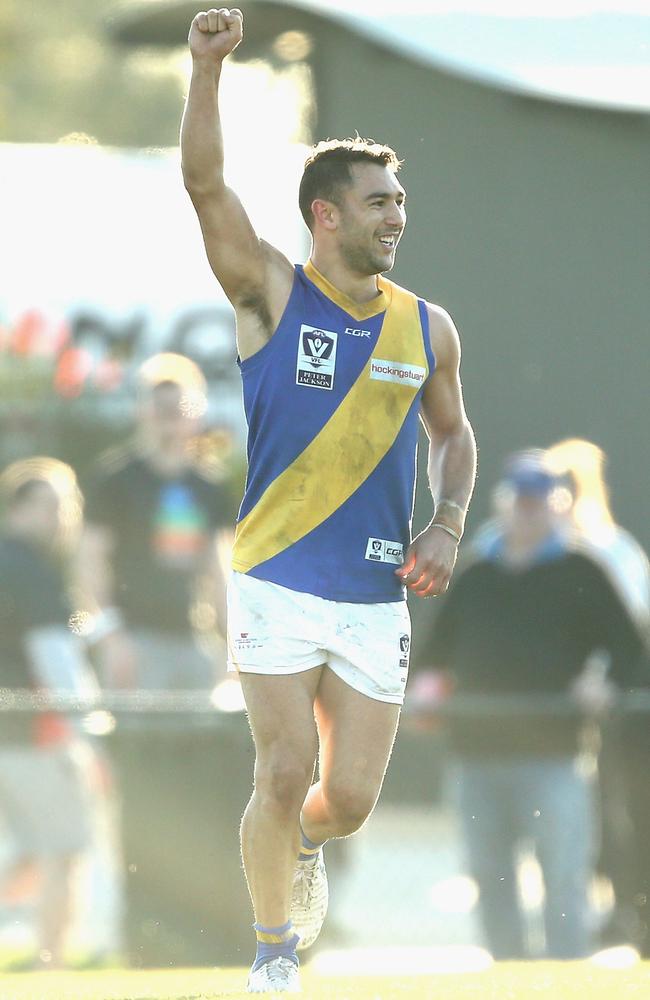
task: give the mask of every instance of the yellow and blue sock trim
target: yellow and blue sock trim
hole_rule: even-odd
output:
[[[301,827],[301,849],[298,858],[299,861],[308,861],[316,858],[323,846],[324,842],[318,843],[314,842],[307,837]]]
[[[257,939],[257,951],[252,971],[255,971],[267,962],[279,957],[287,957],[298,965],[299,961],[296,951],[296,946],[299,941],[299,937],[294,931],[292,922],[288,921],[285,925],[273,927],[268,927],[258,923],[254,923]]]

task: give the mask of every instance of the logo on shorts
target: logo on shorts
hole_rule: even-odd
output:
[[[425,382],[426,368],[418,365],[375,358],[371,358],[370,377],[372,379],[393,382],[418,388]]]
[[[391,563],[399,565],[403,562],[403,546],[400,542],[370,537],[368,541],[365,558],[370,561]]]
[[[401,657],[399,661],[399,665],[402,670],[408,671],[409,662],[409,658],[408,656],[411,642],[410,636],[404,633],[400,635],[399,641]],[[404,681],[406,681],[406,677],[403,677]]]
[[[331,390],[333,385],[336,361],[337,333],[316,328],[303,324],[300,329],[296,375],[296,384]]]
[[[240,652],[261,648],[262,644],[256,637],[251,637],[250,633],[246,632],[240,632],[239,634],[234,636],[233,641],[235,649]]]

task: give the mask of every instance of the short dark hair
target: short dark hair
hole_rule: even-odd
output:
[[[350,167],[356,163],[368,163],[387,167],[395,172],[399,170],[402,162],[391,147],[377,143],[373,140],[356,136],[355,138],[323,140],[313,147],[306,161],[299,189],[299,204],[302,216],[308,228],[312,231],[314,222],[311,205],[317,197],[339,204],[340,188],[352,182]]]

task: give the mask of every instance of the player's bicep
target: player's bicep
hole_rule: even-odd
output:
[[[264,284],[265,262],[265,250],[241,202],[235,192],[225,186],[219,193],[211,193],[194,197],[193,201],[199,220],[209,263],[216,277],[230,301],[236,306],[250,294],[251,290]]]
[[[457,331],[450,317],[442,310],[429,307],[430,330],[432,347],[436,360],[436,368],[426,385],[423,393],[421,407],[421,417],[429,436],[446,436],[460,430],[466,422],[466,418],[460,378],[460,343]]]

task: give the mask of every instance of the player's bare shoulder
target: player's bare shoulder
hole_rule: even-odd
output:
[[[431,346],[436,362],[436,369],[446,368],[454,370],[458,367],[460,356],[460,340],[458,332],[453,320],[450,315],[442,306],[427,302],[427,311],[429,322],[429,333]]]

